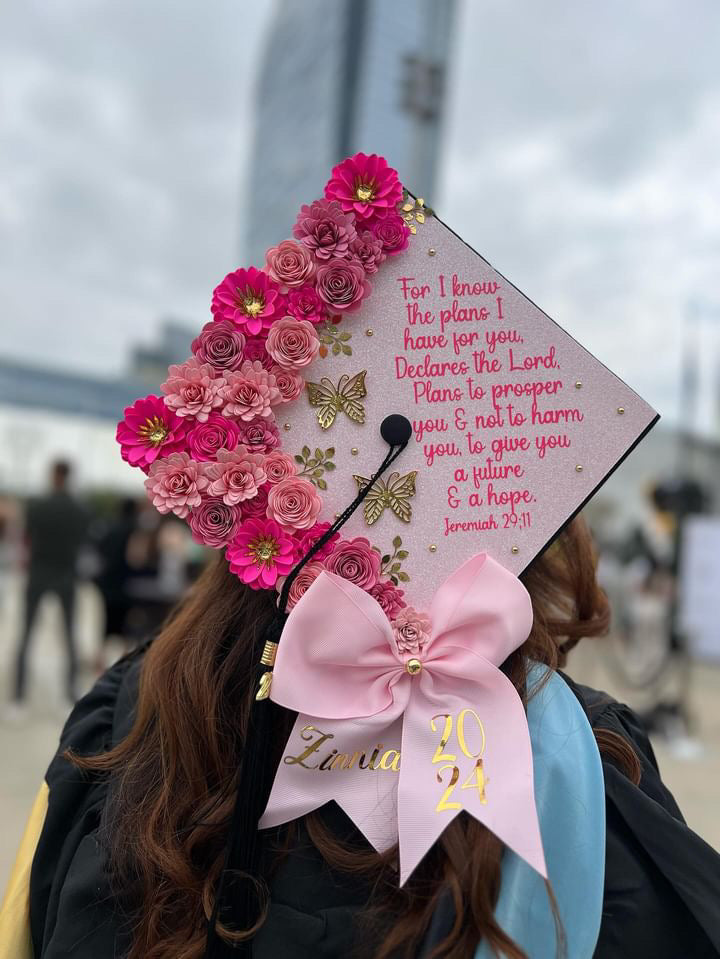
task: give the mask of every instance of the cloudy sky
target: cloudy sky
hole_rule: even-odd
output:
[[[461,4],[449,82],[449,112],[443,141],[442,174],[434,204],[449,223],[522,289],[671,418],[676,413],[683,318],[692,300],[701,305],[706,373],[710,378],[720,342],[720,95],[720,8],[715,0],[638,0],[627,2],[466,0]],[[151,340],[162,316],[175,315],[197,323],[205,318],[210,292],[239,247],[241,209],[253,105],[253,82],[272,3],[225,0],[158,2],[92,0],[9,0],[0,11],[0,299],[3,356],[110,374],[121,369],[131,343]],[[710,423],[709,392],[704,421]]]

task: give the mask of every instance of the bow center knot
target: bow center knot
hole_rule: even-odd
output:
[[[412,676],[416,675],[421,672],[423,666],[422,661],[414,657],[407,660],[405,664],[405,668],[408,674]]]

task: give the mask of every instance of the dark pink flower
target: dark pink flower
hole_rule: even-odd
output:
[[[192,352],[200,362],[208,364],[218,371],[235,370],[240,366],[244,358],[243,353],[246,341],[244,334],[230,321],[225,319],[208,322],[202,329],[201,334],[192,342]]]
[[[242,522],[238,531],[225,552],[231,571],[243,582],[255,589],[265,589],[274,587],[279,577],[287,575],[293,567],[295,546],[292,537],[272,520],[249,519]]]
[[[282,398],[282,402],[290,402],[300,396],[304,388],[304,380],[301,374],[296,371],[285,369],[279,366],[272,366],[271,371],[275,377],[277,389],[278,389]]]
[[[244,354],[245,359],[252,362],[259,361],[265,369],[269,370],[272,366],[274,362],[267,352],[265,345],[266,341],[266,336],[254,337],[248,338],[245,345]]]
[[[189,517],[189,523],[193,538],[201,544],[211,548],[221,548],[227,545],[234,537],[239,527],[241,520],[241,510],[239,506],[231,506],[216,497],[202,500],[200,505],[194,508]]]
[[[164,459],[158,460],[151,466],[148,478],[145,482],[145,486],[154,506],[163,514],[172,512],[182,518],[186,517],[191,509],[200,505],[202,499],[201,494],[207,487],[207,480],[204,474],[202,465],[192,460],[187,453],[173,453]]]
[[[132,466],[137,466],[146,471],[155,460],[186,449],[187,423],[167,407],[161,397],[153,395],[138,400],[124,410],[125,419],[117,424],[116,439],[121,446],[121,457]]]
[[[319,263],[337,257],[345,257],[356,234],[354,218],[351,214],[344,213],[339,203],[321,199],[302,207],[293,230],[293,235],[312,251]]]
[[[287,478],[296,475],[297,469],[295,462],[292,456],[279,450],[275,450],[268,454],[264,459],[264,468],[267,475],[267,479],[270,485],[274,485]]]
[[[298,320],[306,320],[316,325],[326,321],[328,316],[326,307],[313,286],[308,285],[299,290],[293,291],[289,294],[287,302],[287,313]]]
[[[350,254],[361,263],[367,275],[371,275],[377,272],[379,266],[386,258],[381,240],[370,230],[365,230],[350,244]]]
[[[243,501],[242,506],[243,517],[247,519],[250,518],[256,518],[267,519],[266,515],[269,484],[265,484],[259,488],[257,494],[253,497]]]
[[[430,638],[431,626],[430,619],[427,614],[418,612],[411,607],[406,607],[395,615],[392,625],[399,653],[419,655]]]
[[[205,423],[200,422],[188,433],[187,440],[188,449],[193,458],[198,461],[210,461],[215,460],[219,451],[223,449],[233,451],[238,444],[241,432],[235,422],[218,413],[211,413]]]
[[[209,364],[201,364],[194,358],[181,365],[171,365],[168,370],[168,378],[160,387],[165,396],[165,403],[181,417],[193,417],[202,422],[206,420],[211,410],[221,405],[222,401],[219,392],[224,380],[216,377],[215,372]]]
[[[407,605],[403,598],[404,592],[397,587],[389,580],[385,580],[378,583],[369,590],[370,595],[374,597],[385,613],[389,620],[393,620],[398,613]]]
[[[297,320],[291,316],[287,316],[276,321],[269,330],[266,345],[267,352],[279,366],[289,369],[300,369],[309,365],[317,355],[320,345],[319,338],[312,324],[305,320]]]
[[[264,455],[249,452],[246,447],[241,446],[231,452],[222,449],[217,455],[217,462],[207,464],[204,471],[208,484],[208,492],[210,496],[219,497],[228,505],[236,505],[256,496],[260,486],[266,482],[267,478],[264,466]]]
[[[311,561],[302,568],[293,581],[288,594],[287,611],[291,610],[324,569],[323,564],[318,561]],[[277,593],[281,593],[286,577],[279,577],[276,584]]]
[[[275,376],[266,370],[259,361],[245,361],[239,370],[226,373],[219,394],[224,404],[223,415],[238,418],[249,422],[257,417],[271,417],[271,407],[282,400],[276,384]]]
[[[337,200],[345,211],[354,213],[358,219],[363,220],[372,216],[384,216],[388,211],[395,210],[403,198],[403,190],[396,171],[389,166],[384,158],[375,154],[369,155],[358,153],[339,164],[333,169],[331,178],[325,188],[325,197],[330,200]]]
[[[278,447],[280,443],[279,432],[276,424],[272,418],[258,417],[248,422],[242,421],[237,423],[240,435],[240,442],[252,452],[261,453],[267,453]]]
[[[351,540],[341,540],[336,546],[325,562],[326,569],[331,572],[348,580],[363,589],[368,590],[379,581],[381,556],[373,549],[369,541],[363,537],[357,537]]]
[[[305,532],[298,533],[297,540],[297,558],[299,562],[310,550],[315,543],[330,529],[331,524],[327,522],[317,523]],[[331,554],[337,541],[339,540],[340,534],[336,532],[330,537],[329,541],[320,548],[317,552],[313,554],[313,560],[321,561]]]
[[[371,229],[376,238],[381,242],[383,250],[387,255],[395,255],[404,251],[409,246],[410,229],[399,214],[390,214],[384,218],[373,222]]]
[[[270,248],[266,254],[266,268],[269,275],[279,286],[282,292],[286,292],[290,289],[299,288],[311,281],[315,271],[315,261],[307,246],[291,240],[284,240],[276,247]]]
[[[322,500],[315,486],[308,480],[302,477],[290,476],[271,486],[268,495],[267,516],[278,523],[284,528],[292,530],[306,530],[313,527],[322,508]]]
[[[317,273],[316,286],[319,297],[334,311],[352,311],[359,308],[363,299],[371,293],[371,285],[367,280],[365,272],[359,260],[348,260],[334,259],[325,264],[320,266]]]
[[[213,315],[218,319],[226,319],[235,323],[237,327],[255,336],[268,327],[277,315],[281,302],[278,287],[264,272],[251,267],[247,269],[239,269],[227,275],[214,291],[211,308]]]

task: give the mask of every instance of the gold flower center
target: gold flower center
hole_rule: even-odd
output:
[[[266,536],[261,536],[253,540],[248,544],[250,553],[258,562],[267,564],[278,554],[279,550],[277,541]]]
[[[411,675],[415,675],[419,673],[422,669],[422,665],[421,661],[415,658],[410,658],[406,663],[406,668],[407,672]]]
[[[265,301],[263,296],[255,291],[248,287],[244,291],[238,290],[239,305],[241,310],[248,316],[252,317],[256,317],[261,313],[265,306]]]
[[[138,431],[143,438],[151,444],[156,447],[160,445],[168,435],[169,431],[167,427],[157,415],[147,418],[144,424],[140,426]]]
[[[355,187],[355,195],[358,201],[366,203],[374,199],[375,193],[374,186],[370,183],[358,181]]]

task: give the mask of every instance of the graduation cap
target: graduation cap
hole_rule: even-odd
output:
[[[264,270],[237,269],[217,285],[212,301],[213,319],[198,333],[189,362],[171,368],[161,391],[130,406],[117,432],[124,458],[148,472],[147,492],[159,510],[186,518],[197,541],[225,551],[231,570],[251,588],[276,590],[278,612],[258,653],[258,684],[225,863],[209,928],[207,956],[238,955],[216,934],[217,919],[243,930],[257,919],[261,829],[287,822],[334,798],[379,851],[399,843],[399,881],[403,883],[446,825],[463,809],[483,822],[539,872],[546,870],[533,796],[531,749],[522,701],[499,667],[531,632],[531,599],[517,578],[575,515],[657,420],[655,411],[404,188],[382,157],[357,154],[333,169],[323,196],[300,209],[292,236],[268,251]],[[265,763],[272,721],[268,699],[299,713],[277,771]]]

